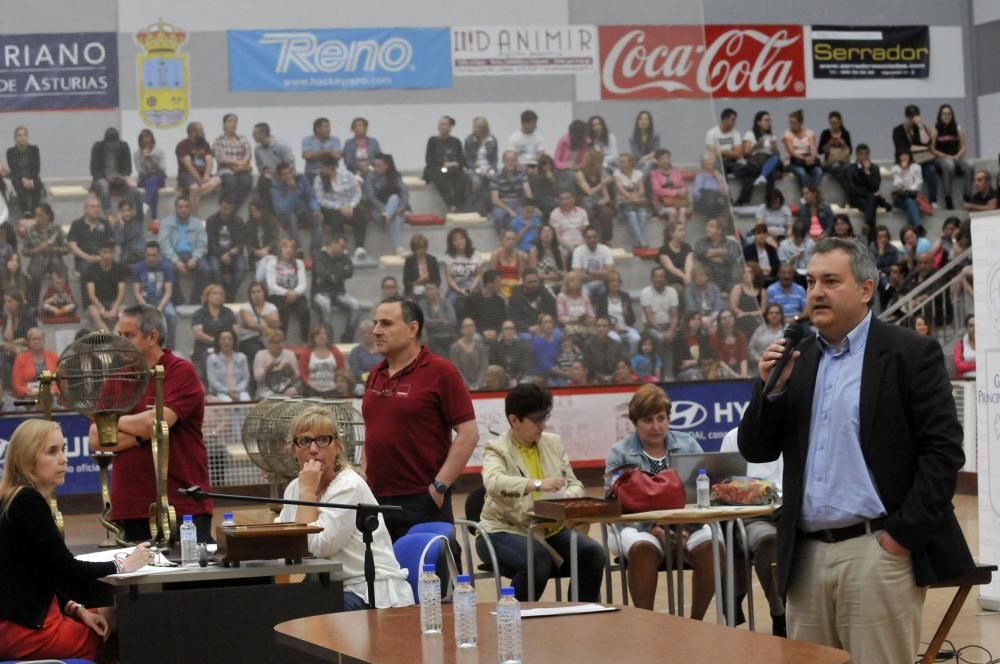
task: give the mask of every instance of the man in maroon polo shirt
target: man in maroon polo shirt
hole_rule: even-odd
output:
[[[193,515],[199,542],[211,542],[212,501],[194,501],[178,493],[178,489],[198,485],[210,492],[207,451],[202,436],[204,409],[204,389],[192,365],[162,346],[166,337],[166,325],[162,313],[155,307],[143,303],[126,309],[120,314],[116,329],[117,334],[129,341],[142,353],[150,366],[161,364],[164,368],[164,416],[169,428],[168,501],[176,510],[178,526],[184,515]],[[148,520],[149,506],[156,501],[156,484],[149,440],[155,418],[155,380],[150,380],[145,396],[128,415],[121,416],[118,423],[118,445],[113,448],[100,448],[95,424],[90,427],[89,443],[90,449],[115,452],[111,478],[112,520],[122,526],[125,539],[135,542],[148,540],[151,536]],[[180,532],[172,532],[172,539],[177,540]]]
[[[413,524],[435,521],[453,522],[451,486],[461,473],[475,448],[479,437],[471,400],[460,374],[449,361],[435,355],[419,344],[424,319],[420,307],[412,300],[395,296],[384,299],[375,310],[373,318],[376,349],[386,358],[371,370],[362,403],[366,432],[362,466],[372,491],[381,505],[400,505],[404,511],[384,514],[386,525],[393,540],[403,536]]]

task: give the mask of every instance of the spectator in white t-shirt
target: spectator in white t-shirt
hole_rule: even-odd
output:
[[[653,338],[658,346],[657,351],[662,357],[668,356],[678,322],[679,297],[675,289],[667,284],[667,273],[664,267],[658,265],[650,271],[650,285],[643,288],[640,294],[640,303],[645,324],[643,332]],[[665,359],[664,364],[665,368],[673,364]]]
[[[737,115],[736,111],[730,108],[725,108],[721,113],[719,124],[708,130],[705,138],[706,148],[722,160],[725,174],[737,174],[740,169],[740,162],[743,156],[743,141],[736,127]]]
[[[508,147],[517,153],[518,162],[523,165],[535,164],[540,156],[545,153],[542,135],[537,131],[538,117],[534,111],[529,109],[522,112],[520,118],[521,128],[510,135]]]
[[[559,244],[568,253],[572,253],[577,247],[583,243],[583,229],[589,226],[589,216],[585,209],[577,206],[574,192],[565,190],[559,193],[559,207],[551,212],[549,222],[556,232]]]
[[[576,247],[572,254],[571,266],[574,271],[578,272],[583,280],[583,288],[591,300],[606,293],[607,281],[614,264],[613,256],[609,247],[599,242],[599,233],[595,226],[587,226],[583,232],[584,243]]]

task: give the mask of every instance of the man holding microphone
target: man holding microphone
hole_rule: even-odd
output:
[[[941,350],[933,339],[875,319],[870,309],[879,275],[868,249],[852,240],[829,238],[817,244],[807,270],[807,311],[817,332],[798,343],[770,392],[764,388],[771,371],[786,351],[787,338],[770,345],[760,360],[752,398],[739,429],[739,450],[749,462],[769,462],[784,454],[784,503],[778,522],[779,591],[787,596],[788,636],[848,650],[855,664],[911,663],[918,648],[925,586],[972,571],[974,564],[951,504],[959,469],[964,465],[963,436]]]

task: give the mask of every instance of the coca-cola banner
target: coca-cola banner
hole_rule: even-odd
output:
[[[930,33],[928,26],[881,27],[875,26],[855,27],[813,26],[811,30],[811,43],[814,78],[928,78],[930,73]]]
[[[599,42],[601,61],[601,99],[658,99],[724,97],[802,97],[806,95],[803,27],[799,25],[757,25],[749,26],[707,25],[645,26],[599,26]]]

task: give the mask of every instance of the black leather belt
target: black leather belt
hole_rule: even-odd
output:
[[[827,529],[811,532],[802,532],[808,538],[828,543],[835,543],[858,537],[874,531],[882,529],[888,517],[880,517],[875,519],[863,521],[857,524],[840,528],[832,529]]]

